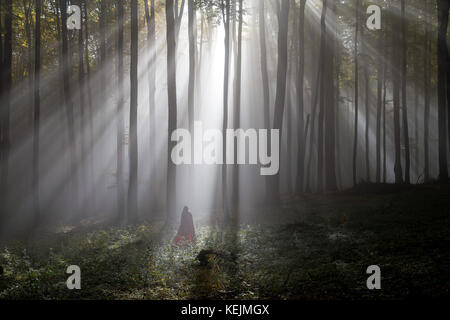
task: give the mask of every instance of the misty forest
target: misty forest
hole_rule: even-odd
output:
[[[450,68],[448,20],[450,3],[446,0],[10,0],[0,1],[0,299],[392,299],[448,297],[449,269]],[[374,264],[382,269],[382,290],[368,290],[366,268]],[[81,290],[68,290],[66,269],[73,264],[81,269]],[[176,240],[185,221],[185,215],[192,218],[196,233]],[[173,153],[181,142],[190,147],[179,154],[185,163],[174,161]],[[200,152],[209,149],[217,161],[209,164]],[[227,129],[241,130],[243,140],[226,134]],[[172,133],[181,129],[193,139],[178,139]],[[210,147],[216,137],[219,148]]]

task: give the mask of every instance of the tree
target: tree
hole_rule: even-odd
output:
[[[81,183],[82,187],[80,191],[81,191],[81,198],[84,200],[80,209],[83,216],[86,216],[86,209],[85,202],[87,198],[87,194],[86,190],[87,186],[87,173],[86,169],[87,159],[86,134],[86,127],[85,122],[86,118],[85,101],[85,80],[84,65],[83,52],[84,48],[83,37],[83,32],[82,27],[78,32],[78,59],[79,63],[78,68],[78,81],[79,85],[78,90],[79,94],[80,106],[81,146],[81,177],[82,179]],[[82,1],[78,0],[77,4],[82,8]]]
[[[150,157],[151,161],[154,161],[154,137],[155,133],[154,129],[155,125],[155,111],[156,107],[155,98],[156,89],[155,84],[155,68],[156,64],[155,43],[156,39],[155,32],[155,0],[150,0],[150,8],[148,4],[148,0],[144,0],[145,9],[145,13],[147,25],[147,38],[149,54],[150,58],[148,60],[147,70],[148,74],[148,78],[149,90],[148,94],[149,98],[149,108],[150,140]]]
[[[29,88],[28,93],[29,91],[28,98],[28,104],[31,105],[33,104],[34,80],[32,76],[33,70],[33,64],[32,34],[31,28],[32,20],[32,16],[31,16],[33,5],[33,1],[22,0],[22,4],[24,11],[25,19],[24,26],[27,42],[27,60],[28,80]],[[33,110],[30,110],[31,117],[33,117]],[[34,123],[34,119],[32,119],[31,122]]]
[[[376,123],[376,170],[375,179],[376,183],[381,183],[381,126],[382,104],[383,77],[383,43],[383,36],[381,30],[378,33],[378,46],[377,69],[377,100]]]
[[[1,79],[0,92],[3,99],[2,105],[0,107],[0,160],[0,210],[3,215],[5,213],[8,190],[8,173],[10,146],[10,118],[11,98],[12,76],[12,48],[13,30],[12,25],[13,13],[12,2],[7,0],[6,5],[5,20],[4,24],[6,32],[2,41],[1,68]]]
[[[359,20],[359,12],[360,0],[356,0],[355,13],[355,18],[356,22],[355,27],[354,52],[354,62],[355,66],[354,75],[354,115],[354,129],[353,152],[352,170],[353,176],[353,185],[356,186],[357,182],[357,161],[358,139],[358,129],[359,95],[359,71],[358,48],[358,42]]]
[[[83,6],[83,10],[84,20],[82,20],[82,29],[84,29],[84,53],[86,69],[86,74],[84,86],[85,86],[85,92],[87,92],[88,114],[89,136],[89,174],[92,178],[94,175],[94,150],[93,121],[92,98],[91,81],[91,77],[89,55],[89,44],[88,15],[88,10],[87,8],[88,4],[86,0],[82,0]],[[91,211],[95,211],[95,204],[96,198],[95,191],[95,184],[91,178],[89,188],[91,203],[93,204],[93,208],[90,207]]]
[[[305,140],[306,136],[304,134],[305,129],[304,126],[304,71],[305,49],[304,37],[305,17],[305,12],[306,0],[301,0],[300,4],[299,28],[298,34],[299,36],[299,46],[298,65],[296,87],[297,94],[298,114],[297,118],[298,128],[298,139],[297,162],[296,190],[296,194],[301,194],[304,190],[304,173],[305,151]]]
[[[238,19],[238,33],[237,52],[237,56],[235,70],[235,76],[234,99],[234,116],[233,127],[237,130],[240,126],[241,100],[241,84],[242,62],[242,39],[243,17],[243,0],[239,0]],[[238,143],[234,143],[234,158],[235,164],[233,172],[233,202],[232,200],[234,214],[236,214],[239,208],[239,166],[237,163],[237,147]]]
[[[125,218],[125,210],[123,164],[123,150],[124,128],[124,117],[123,113],[124,97],[123,77],[124,71],[124,53],[123,55],[124,47],[124,8],[122,0],[118,0],[117,3],[118,24],[117,41],[117,52],[118,56],[117,65],[117,88],[118,92],[117,111],[117,136],[116,140],[117,144],[117,167],[116,165],[117,187],[116,193],[117,201],[117,220],[119,223]]]
[[[175,144],[171,139],[172,132],[176,129],[177,123],[177,98],[176,75],[176,24],[174,8],[174,0],[167,0],[165,9],[166,15],[166,23],[167,29],[166,33],[167,43],[167,68],[168,100],[168,131],[167,176],[166,201],[167,209],[166,226],[170,225],[174,222],[176,203],[176,168],[174,164],[171,160],[171,151]]]
[[[439,180],[442,182],[448,182],[449,178],[448,172],[447,155],[447,143],[446,112],[450,112],[447,108],[448,107],[447,96],[450,84],[446,84],[448,69],[449,69],[448,62],[447,35],[448,19],[450,3],[445,0],[437,0],[438,20],[438,32],[437,47],[438,51],[437,55],[438,65],[438,126],[439,152]]]
[[[195,0],[188,0],[188,24],[189,46],[189,71],[188,94],[188,108],[189,128],[192,133],[192,129],[193,131],[194,117],[195,89],[196,65],[196,45],[197,40],[195,36],[195,29],[194,27],[197,23],[196,19],[196,15]]]
[[[425,22],[424,59],[424,119],[424,159],[424,181],[425,183],[429,182],[430,178],[429,167],[429,129],[430,107],[430,91],[429,87],[430,79],[430,62],[431,42],[429,38],[430,30],[430,19],[428,10],[428,0],[425,0]]]
[[[274,112],[273,129],[279,130],[279,145],[281,145],[282,133],[283,116],[285,104],[287,72],[288,46],[287,42],[288,34],[288,22],[290,2],[289,0],[281,0],[281,5],[278,0],[276,2],[277,7],[278,25],[279,28],[278,33],[278,55],[277,78],[277,87],[276,91]],[[267,196],[268,200],[273,203],[278,203],[280,200],[280,177],[279,172],[272,176],[268,177],[270,186],[270,192]]]
[[[264,114],[264,123],[266,129],[270,129],[270,106],[269,108],[270,100],[270,95],[268,75],[267,64],[266,34],[265,27],[265,11],[264,0],[259,0],[259,27],[260,49],[260,58],[262,81],[262,88],[264,108],[263,110]],[[270,142],[268,145],[270,146]]]
[[[35,36],[35,56],[34,85],[34,116],[33,139],[33,209],[36,222],[37,222],[39,215],[39,148],[40,108],[40,87],[41,49],[41,0],[36,0],[36,5]]]
[[[402,49],[401,78],[402,102],[402,111],[403,129],[403,133],[405,153],[405,183],[410,184],[410,147],[409,138],[407,100],[407,87],[406,83],[407,71],[407,54],[406,31],[405,2],[405,0],[401,0],[401,25],[402,39],[401,43]]]
[[[229,80],[230,49],[230,21],[231,17],[230,12],[230,0],[222,0],[221,3],[222,18],[225,31],[224,44],[225,55],[224,68],[223,95],[223,123],[222,127],[223,133],[223,155],[224,163],[222,166],[222,203],[224,218],[227,222],[229,219],[228,197],[227,186],[227,167],[225,163],[226,157],[226,150],[227,140],[226,131],[228,127],[228,102]]]
[[[398,67],[401,61],[395,51],[398,46],[399,38],[397,30],[399,29],[398,22],[399,16],[396,8],[392,7],[395,12],[392,23],[392,45],[393,49],[392,56],[392,66],[391,64],[392,71],[393,93],[394,115],[394,134],[395,156],[394,171],[396,184],[403,183],[403,177],[401,161],[401,141],[400,114],[400,74]]]
[[[366,181],[370,182],[370,148],[369,132],[370,116],[370,92],[369,67],[369,63],[367,49],[366,40],[366,36],[364,33],[364,25],[361,29],[361,49],[363,56],[361,60],[363,61],[365,65],[363,71],[364,82],[365,108],[365,157],[366,177]]]
[[[325,173],[326,191],[337,191],[336,172],[336,127],[335,123],[336,119],[336,106],[338,102],[335,98],[335,91],[333,74],[335,67],[335,43],[334,38],[336,22],[336,3],[334,0],[331,5],[331,20],[330,29],[326,34],[327,43],[326,58],[325,62],[327,75],[326,80],[326,85],[324,89],[326,89],[325,132],[325,146],[326,158]]]
[[[60,0],[61,18],[61,25],[62,31],[61,35],[62,39],[62,49],[61,53],[62,71],[64,100],[64,104],[66,111],[68,127],[70,158],[70,176],[72,209],[76,212],[78,208],[78,187],[76,171],[76,156],[75,133],[74,126],[73,103],[71,96],[70,71],[70,65],[68,45],[67,16],[67,4],[65,0]]]
[[[138,7],[137,0],[131,0],[131,43],[130,47],[131,53],[130,78],[130,107],[129,130],[129,176],[128,199],[128,223],[137,223],[138,209],[137,199],[138,197],[138,185],[137,181],[138,175],[138,155],[137,132],[137,118],[138,96],[138,74],[137,76],[138,58]]]
[[[318,192],[323,192],[324,190],[323,184],[324,156],[324,124],[326,97],[327,94],[326,85],[328,73],[328,68],[329,58],[327,41],[326,24],[326,18],[328,6],[327,0],[324,0],[322,5],[321,22],[321,33],[320,56],[320,68],[323,70],[319,72],[323,75],[320,79],[320,100],[319,105],[318,128],[317,157],[317,184]]]

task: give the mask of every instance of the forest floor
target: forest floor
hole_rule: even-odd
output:
[[[258,209],[246,214],[251,224],[244,221],[238,229],[225,229],[197,223],[197,242],[193,245],[175,248],[169,243],[174,234],[160,235],[161,223],[150,223],[124,228],[110,227],[78,228],[41,236],[30,244],[17,240],[1,248],[0,261],[4,273],[0,276],[0,299],[270,299],[377,299],[448,298],[450,285],[450,187],[437,185],[405,187],[366,185],[350,191],[324,195],[310,195],[283,199],[282,207]],[[81,290],[68,290],[65,283],[68,276],[65,272],[68,265],[79,265],[81,269]],[[381,269],[381,290],[368,290],[366,268],[371,265],[378,265]],[[202,262],[197,258],[202,249],[204,254]]]

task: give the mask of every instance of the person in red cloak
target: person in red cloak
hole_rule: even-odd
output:
[[[191,243],[195,240],[195,231],[194,227],[192,214],[189,211],[188,207],[186,205],[183,209],[181,216],[181,221],[180,226],[176,235],[174,239],[173,240],[173,244],[176,245],[181,245],[183,242],[183,240],[187,240],[190,244]]]

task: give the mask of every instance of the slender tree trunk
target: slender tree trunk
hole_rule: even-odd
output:
[[[194,118],[195,89],[196,67],[196,52],[197,40],[195,37],[196,14],[195,1],[193,0],[188,0],[188,24],[189,46],[189,70],[188,93],[188,108],[189,128],[190,132],[193,132]]]
[[[446,112],[450,112],[447,109],[447,94],[450,89],[446,83],[448,70],[449,69],[448,62],[447,35],[448,20],[450,3],[448,0],[437,0],[438,18],[438,39],[437,43],[438,51],[438,125],[439,151],[439,180],[442,182],[448,182],[449,178],[448,172],[447,153],[447,135],[446,120],[447,122]]]
[[[222,203],[223,213],[225,221],[229,221],[230,220],[228,204],[227,179],[226,151],[227,140],[226,131],[228,127],[228,102],[229,80],[230,47],[230,0],[226,0],[223,5],[226,7],[222,7],[222,14],[225,31],[224,47],[225,49],[224,74],[223,91],[223,123],[222,127],[223,133],[223,156],[224,162],[222,166]]]
[[[298,28],[297,29],[298,20],[295,0],[290,0],[292,20],[293,20],[290,41],[288,57],[287,76],[286,101],[285,125],[286,133],[286,176],[287,194],[292,196],[294,188],[292,177],[292,131],[292,112],[293,104],[291,92],[293,86],[297,80],[294,76],[294,71],[298,70],[297,63],[297,59],[293,58],[298,56],[297,48]]]
[[[278,36],[278,56],[277,79],[277,85],[275,101],[274,114],[273,129],[279,130],[279,144],[281,147],[282,133],[282,126],[284,109],[285,105],[287,72],[288,46],[288,22],[290,1],[286,0],[282,0],[281,5],[277,2],[279,8],[278,13],[278,23],[279,27]],[[270,187],[271,191],[267,198],[272,203],[280,203],[280,174],[278,173],[267,178],[270,179]]]
[[[138,212],[138,154],[137,131],[137,119],[138,97],[138,76],[137,72],[138,62],[138,0],[131,0],[131,46],[130,85],[130,108],[129,131],[129,176],[128,199],[128,222],[133,224],[137,222]]]
[[[0,232],[3,230],[4,226],[6,199],[4,192],[6,188],[4,184],[4,170],[3,147],[4,139],[3,141],[4,119],[4,109],[3,105],[0,105]],[[3,97],[4,92],[5,68],[3,46],[4,38],[2,32],[0,32],[0,97]],[[3,2],[0,0],[0,26],[2,26]]]
[[[327,93],[325,89],[328,75],[328,63],[327,59],[329,58],[327,42],[326,23],[326,17],[328,6],[327,0],[324,0],[322,5],[321,22],[321,43],[320,47],[321,52],[320,55],[321,59],[320,65],[322,69],[321,73],[323,75],[320,80],[320,100],[319,105],[318,128],[317,158],[317,188],[319,193],[324,191],[323,181],[324,161],[324,125],[325,111],[326,97]]]
[[[107,53],[106,30],[106,17],[107,12],[106,3],[107,0],[100,0],[99,23],[100,49],[99,47],[100,55],[99,53],[100,63],[100,69],[99,67],[100,73],[100,101],[105,101],[106,97],[106,59]]]
[[[430,26],[430,20],[428,4],[428,0],[425,0],[425,27],[424,60],[424,124],[424,182],[427,183],[430,181],[429,164],[429,129],[430,107],[430,92],[429,88],[430,78],[430,53],[431,41],[429,40]]]
[[[341,50],[340,45],[337,41],[335,45],[336,53],[336,63],[335,86],[336,90],[335,91],[335,95],[336,111],[335,115],[336,131],[336,169],[337,189],[342,188],[343,183],[342,178],[342,172],[341,149],[341,138],[342,132],[341,134],[340,111],[341,106],[340,101],[341,100],[340,93],[341,63],[342,65],[341,58]]]
[[[83,0],[84,24],[84,53],[86,69],[86,76],[84,86],[87,93],[88,112],[87,116],[89,129],[89,157],[88,155],[90,181],[89,186],[89,200],[90,206],[89,210],[92,212],[95,212],[95,206],[96,198],[94,172],[94,141],[93,122],[94,114],[92,108],[92,101],[91,78],[90,65],[88,45],[89,45],[88,14],[88,4],[86,0]]]
[[[334,36],[336,29],[336,2],[332,0],[331,7],[331,21],[329,30],[326,33],[327,48],[326,53],[326,61],[325,61],[327,76],[325,86],[326,93],[325,116],[325,155],[326,160],[325,169],[325,180],[326,184],[325,189],[328,191],[337,191],[336,172],[336,136],[339,132],[336,132],[336,126],[335,119],[336,121],[335,109],[338,102],[335,98],[335,91],[333,74],[335,67],[335,43]]]
[[[354,108],[354,130],[353,153],[353,162],[352,167],[353,185],[356,186],[357,184],[357,160],[358,138],[358,131],[359,93],[359,75],[358,42],[359,20],[359,14],[360,0],[356,0],[355,13],[356,24],[355,29],[354,52],[354,58],[355,68],[354,75],[355,79],[354,81],[355,89],[354,87],[355,94],[354,101],[355,99]]]
[[[118,25],[117,42],[117,52],[118,56],[117,67],[117,88],[118,92],[117,111],[117,166],[116,172],[117,178],[117,188],[116,192],[117,202],[117,222],[121,223],[125,217],[125,213],[124,184],[123,152],[124,126],[124,117],[123,113],[124,97],[124,87],[123,83],[124,69],[124,9],[123,2],[119,0],[117,2]]]
[[[376,173],[375,177],[376,183],[381,183],[381,125],[382,105],[383,67],[383,54],[382,56],[383,48],[383,35],[380,29],[378,36],[378,48],[377,71],[377,103],[376,126]]]
[[[76,168],[76,154],[75,135],[74,126],[73,103],[71,97],[70,72],[70,62],[68,46],[67,17],[67,8],[65,0],[60,0],[62,36],[62,67],[63,77],[64,99],[64,105],[66,110],[68,126],[70,157],[70,173],[71,195],[71,210],[78,211],[78,188]]]
[[[387,160],[386,139],[386,135],[387,137],[386,128],[386,97],[387,93],[386,76],[386,71],[387,67],[385,62],[384,64],[383,79],[383,102],[382,106],[383,110],[383,183],[387,183]]]
[[[174,7],[174,0],[167,0],[165,10],[166,10],[167,40],[167,72],[168,94],[168,131],[167,176],[166,204],[167,208],[166,226],[171,226],[174,222],[176,206],[176,168],[171,159],[171,151],[175,144],[171,139],[172,132],[176,129],[177,123],[177,98],[176,75],[176,25]]]
[[[85,97],[85,80],[83,52],[84,48],[83,37],[83,31],[81,28],[78,32],[78,58],[79,62],[78,69],[78,75],[80,108],[81,143],[81,184],[82,188],[80,189],[82,202],[80,207],[82,216],[86,216],[86,204],[87,194],[86,190],[88,186],[87,184],[88,174],[86,170],[87,166],[87,158],[86,135],[86,126],[85,122],[86,118]],[[77,4],[82,8],[83,8],[82,0],[78,0]]]
[[[238,17],[238,30],[237,51],[237,55],[235,73],[234,103],[234,111],[233,113],[234,117],[233,122],[234,122],[233,127],[236,129],[240,128],[241,98],[241,82],[242,60],[242,39],[243,17],[243,0],[239,0]],[[233,172],[233,202],[232,200],[233,207],[234,221],[236,222],[239,209],[239,189],[240,185],[239,180],[239,166],[237,160],[238,142],[235,141],[234,148],[234,158],[235,164]]]
[[[392,7],[395,12],[393,19],[393,27],[391,31],[392,37],[392,49],[393,47],[392,56],[392,64],[391,66],[392,70],[393,92],[394,116],[394,133],[395,155],[394,171],[395,177],[395,183],[398,184],[403,183],[403,177],[401,161],[401,139],[400,116],[400,73],[398,67],[401,62],[396,52],[396,48],[398,48],[399,39],[398,30],[400,26],[398,22],[399,18],[398,9]]]
[[[264,115],[264,121],[266,129],[270,129],[270,95],[268,75],[267,64],[266,34],[265,27],[265,12],[264,1],[262,0],[259,3],[259,26],[260,48],[260,56],[263,91]],[[270,146],[270,143],[267,144]]]
[[[297,79],[296,85],[298,110],[297,123],[298,121],[298,138],[297,161],[296,191],[296,194],[301,194],[304,190],[304,175],[306,135],[304,135],[305,130],[304,127],[304,67],[305,47],[304,40],[305,18],[305,12],[306,0],[301,0],[300,4],[299,29],[299,51]]]
[[[40,64],[41,56],[40,58],[41,42],[41,0],[36,0],[35,41],[35,56],[34,85],[34,115],[33,138],[33,207],[35,222],[38,222],[39,216],[39,148],[40,108]]]
[[[366,181],[370,182],[371,178],[370,177],[370,146],[369,135],[370,113],[370,90],[369,75],[368,71],[369,65],[366,58],[367,57],[364,30],[364,25],[361,29],[361,50],[364,55],[362,60],[363,64],[366,61],[363,72],[364,78],[365,110],[365,157],[366,177]]]
[[[150,157],[149,157],[151,172],[150,177],[152,181],[154,165],[156,159],[155,134],[156,133],[155,129],[156,121],[155,122],[156,106],[155,96],[156,92],[156,81],[155,77],[156,63],[155,44],[156,40],[155,25],[155,0],[150,0],[150,7],[147,0],[144,1],[147,29],[147,42],[150,59],[149,57],[147,66],[148,82],[149,115],[149,151]],[[150,200],[153,207],[155,201],[153,192],[150,192]]]
[[[403,129],[403,133],[405,152],[405,183],[410,184],[410,152],[408,115],[407,106],[407,67],[407,54],[406,31],[405,2],[405,0],[401,0],[401,18],[402,23],[401,27],[402,37],[402,60],[401,69],[402,103],[402,111]]]
[[[32,20],[31,16],[32,10],[32,2],[30,1],[22,0],[25,16],[25,21],[24,25],[27,42],[27,65],[28,77],[29,93],[27,99],[28,99],[27,103],[31,106],[33,103],[33,96],[34,80],[32,76],[33,71],[32,54],[33,56],[31,28]],[[33,111],[34,110],[30,110],[30,125],[32,122],[34,126]]]

